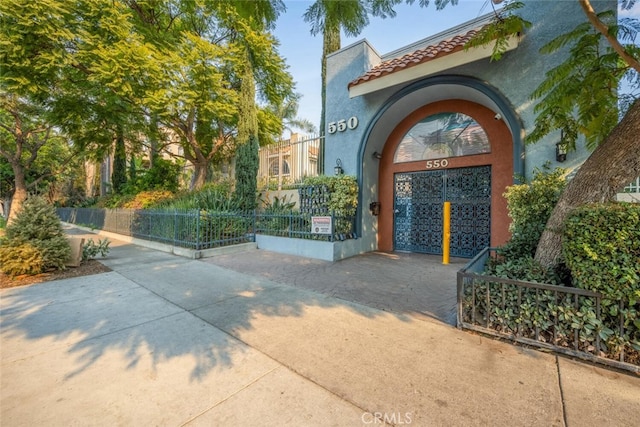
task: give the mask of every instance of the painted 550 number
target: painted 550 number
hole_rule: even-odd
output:
[[[330,135],[336,132],[343,132],[347,130],[347,129],[351,130],[355,129],[358,125],[358,118],[354,116],[348,119],[343,119],[333,122],[328,123],[328,127],[327,130]]]
[[[446,159],[440,159],[436,160],[428,160],[426,163],[426,169],[446,168],[449,164],[449,161]]]

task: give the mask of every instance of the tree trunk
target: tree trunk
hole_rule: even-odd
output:
[[[563,225],[571,211],[577,207],[587,203],[604,202],[613,199],[618,191],[638,177],[640,173],[640,101],[636,101],[622,120],[607,137],[603,143],[599,145],[579,169],[575,176],[567,185],[549,219],[537,247],[535,259],[547,268],[554,267],[560,259],[562,247],[562,235]]]
[[[14,182],[15,188],[11,203],[8,219],[8,224],[10,224],[15,218],[22,208],[22,206],[27,197],[27,189],[24,168],[19,164],[12,164],[12,168],[14,173]]]
[[[194,173],[191,180],[190,190],[197,190],[202,188],[206,184],[207,180],[207,176],[208,162],[192,162],[194,169]]]
[[[319,135],[321,142],[321,149],[320,158],[326,161],[324,157],[324,138],[326,131],[326,88],[327,78],[326,74],[327,56],[332,53],[340,49],[341,45],[340,28],[337,24],[333,25],[327,23],[324,29],[323,36],[323,50],[321,68],[321,114],[319,130]],[[322,162],[318,162],[319,169],[323,167]],[[319,173],[324,173],[324,170],[319,170]]]

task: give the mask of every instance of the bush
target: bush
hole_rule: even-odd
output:
[[[574,286],[603,294],[602,305],[603,320],[608,327],[614,331],[607,343],[613,353],[623,350],[627,352],[631,349],[640,352],[640,268],[640,205],[624,203],[588,205],[577,209],[570,215],[565,224],[563,239],[563,254],[566,264],[570,270]],[[620,321],[624,326],[625,334],[619,334]],[[640,363],[640,353],[636,353],[638,359]]]
[[[553,209],[557,203],[558,199],[564,188],[566,183],[563,177],[565,170],[559,168],[551,172],[546,164],[542,170],[536,168],[533,178],[530,183],[510,186],[504,194],[507,201],[509,215],[512,220],[509,228],[512,235],[509,241],[499,250],[502,255],[511,260],[521,258],[533,257],[540,238]]]
[[[326,187],[329,196],[329,200],[325,202],[325,207],[328,213],[334,212],[338,216],[343,216],[347,217],[355,215],[358,203],[358,185],[355,177],[347,175],[331,176],[321,175],[323,176],[306,177],[300,189],[301,199],[306,191],[310,191],[314,187]]]
[[[22,209],[18,214],[13,222],[6,227],[6,236],[0,247],[0,258],[2,271],[9,275],[14,276],[20,274],[37,274],[50,269],[64,269],[71,252],[70,246],[64,235],[60,221],[53,207],[40,197],[31,197],[25,201]]]
[[[511,260],[500,258],[498,259],[490,258],[487,264],[487,267],[484,273],[490,275],[498,277],[539,283],[558,284],[558,278],[551,272],[544,268],[530,256]]]
[[[103,258],[110,252],[109,246],[111,242],[107,238],[103,239],[99,239],[97,243],[90,238],[83,246],[82,260],[85,261],[95,258],[99,253]]]
[[[165,201],[173,199],[174,195],[172,192],[165,190],[156,190],[154,191],[144,191],[137,194],[131,199],[122,204],[122,208],[135,209],[147,209],[156,206],[161,203]]]
[[[0,247],[0,258],[1,270],[6,274],[12,277],[23,275],[32,275],[41,273],[44,269],[43,267],[44,261],[40,250],[31,244],[26,242],[14,241],[5,241]]]
[[[227,212],[240,210],[240,205],[236,202],[232,196],[231,182],[226,181],[220,183],[208,184],[201,189],[187,193],[181,196],[158,203],[154,207],[165,209],[192,210],[200,210],[220,212]]]
[[[153,166],[147,170],[137,171],[137,175],[131,179],[126,188],[126,192],[135,194],[144,191],[159,191],[163,190],[175,193],[179,190],[181,166],[174,161],[168,160],[158,156],[154,160]]]

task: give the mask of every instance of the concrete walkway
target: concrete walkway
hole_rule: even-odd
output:
[[[596,367],[538,351],[526,349],[460,331],[444,323],[408,313],[386,311],[254,275],[244,274],[206,262],[185,259],[129,244],[112,243],[112,252],[103,262],[114,270],[104,274],[0,291],[0,422],[1,426],[74,425],[356,426],[377,425],[544,425],[637,425],[640,408],[640,378]],[[254,258],[259,251],[236,256]]]

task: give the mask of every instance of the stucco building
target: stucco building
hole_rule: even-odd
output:
[[[556,145],[560,140],[559,132],[534,145],[524,145],[525,138],[535,125],[534,103],[529,96],[545,77],[545,73],[563,60],[565,51],[543,56],[538,49],[560,34],[570,30],[585,19],[578,2],[528,1],[519,13],[533,25],[525,32],[509,39],[508,51],[500,61],[490,61],[491,47],[464,50],[465,43],[493,17],[489,14],[381,56],[365,39],[331,54],[327,60],[327,128],[325,144],[325,174],[332,174],[337,161],[346,173],[357,176],[360,185],[358,229],[359,239],[351,248],[354,253],[375,250],[400,250],[438,254],[442,251],[442,207],[444,201],[451,201],[451,256],[471,257],[486,246],[499,246],[509,239],[509,221],[503,192],[519,176],[531,177],[534,169],[547,162],[570,169],[579,165],[588,155],[583,147],[569,154],[561,164],[557,160]],[[616,1],[595,2],[598,7],[616,8]]]

